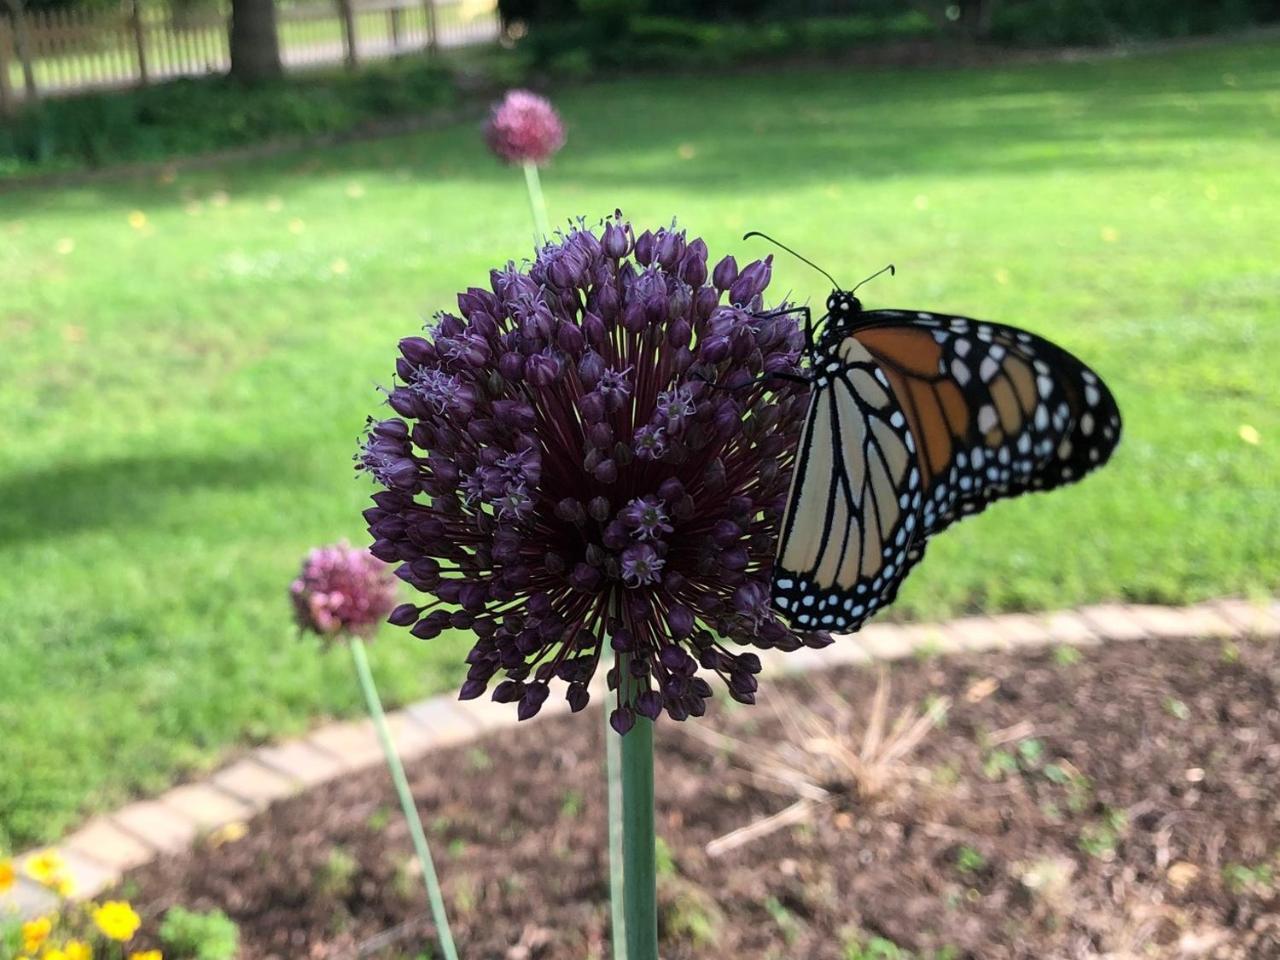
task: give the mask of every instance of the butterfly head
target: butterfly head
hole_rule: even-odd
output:
[[[859,299],[850,292],[836,289],[827,297],[825,322],[818,344],[819,348],[828,348],[840,342],[855,327],[862,312],[862,305]]]
[[[826,303],[827,314],[831,321],[838,323],[845,318],[852,318],[862,311],[862,305],[859,299],[852,293],[836,289],[828,297]]]

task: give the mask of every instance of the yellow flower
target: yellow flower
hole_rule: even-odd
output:
[[[16,880],[16,871],[10,858],[0,859],[0,893],[5,892],[13,886]]]
[[[135,952],[128,955],[128,960],[163,960],[161,951],[157,950],[147,950],[149,951]]]
[[[21,925],[21,934],[24,952],[33,954],[38,951],[48,938],[52,930],[52,920],[48,917],[40,917]]]
[[[93,919],[95,924],[104,935],[111,939],[122,942],[131,939],[137,931],[141,923],[140,917],[126,901],[109,901],[93,910]]]
[[[1248,444],[1256,446],[1260,444],[1261,437],[1259,432],[1256,428],[1249,424],[1241,424],[1238,431],[1239,438]]]
[[[41,884],[50,887],[55,887],[62,881],[66,866],[65,862],[59,853],[52,849],[46,849],[35,854],[28,859],[25,866],[26,873]]]
[[[67,960],[67,954],[63,950],[55,948],[49,948],[41,956],[41,960]]]
[[[66,943],[65,952],[66,960],[92,960],[92,949],[85,941],[73,940]]]

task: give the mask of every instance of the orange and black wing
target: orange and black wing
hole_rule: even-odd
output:
[[[925,496],[922,518],[926,538],[940,531],[957,518],[980,511],[994,501],[1030,491],[1051,489],[1077,480],[1107,461],[1120,439],[1121,419],[1114,397],[1098,375],[1078,359],[1046,339],[1016,328],[959,317],[917,312],[877,311],[866,314],[866,324],[852,334],[883,369],[918,441]]]
[[[958,317],[917,312],[879,311],[868,313],[819,370],[775,565],[773,603],[796,627],[851,632],[894,598],[905,574],[921,558],[928,538],[963,516],[978,512],[996,500],[1073,482],[1107,461],[1119,440],[1122,423],[1115,400],[1102,380],[1078,359],[1045,339],[1015,328]],[[879,449],[866,446],[880,423],[912,454],[914,470],[884,471],[867,480]],[[865,534],[872,521],[890,521],[890,537],[880,539],[878,563],[870,563],[868,550],[845,542],[853,534]],[[854,578],[845,563],[853,555],[864,566]],[[883,505],[886,515],[871,515]]]

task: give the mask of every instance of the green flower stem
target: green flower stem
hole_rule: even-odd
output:
[[[531,211],[536,233],[535,242],[540,245],[549,235],[549,229],[545,202],[540,184],[540,180],[537,165],[526,161],[523,166]]]
[[[359,636],[350,638],[350,648],[369,713],[373,721],[412,839],[428,892],[432,914],[445,960],[459,960],[453,940],[439,883],[420,818],[400,759],[393,743],[384,712],[369,665],[366,648]]]
[[[621,739],[623,852],[624,870],[624,921],[628,960],[658,960],[657,939],[656,868],[654,797],[653,724],[648,718],[637,715],[633,726]],[[628,657],[624,655],[620,660],[620,682],[625,684],[626,702],[634,704],[635,684],[628,671]]]
[[[609,721],[610,711],[606,702],[602,711],[603,715],[606,752],[608,847],[609,865],[612,940],[614,960],[628,960],[625,928],[623,837],[622,804],[623,790],[621,770],[621,739],[612,728]],[[618,668],[617,659],[610,646],[608,655],[614,668]]]

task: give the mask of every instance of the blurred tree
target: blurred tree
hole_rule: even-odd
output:
[[[246,83],[259,83],[281,77],[283,70],[280,54],[276,12],[274,0],[231,0],[230,53],[232,76]]]

